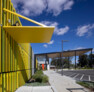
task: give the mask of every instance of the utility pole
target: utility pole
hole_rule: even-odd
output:
[[[62,40],[62,51],[61,58],[63,57],[63,42],[68,42],[68,40]],[[63,59],[60,60],[62,61],[62,76],[63,74]]]

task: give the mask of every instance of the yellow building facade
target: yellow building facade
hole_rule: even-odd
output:
[[[11,0],[0,0],[0,92],[15,92],[15,90],[19,87],[23,85],[31,78],[32,74],[34,74],[35,68],[37,69],[38,63],[38,61],[33,59],[35,58],[34,57],[32,49],[30,45],[30,43],[46,43],[50,41],[53,33],[54,32],[54,28],[52,25],[51,27],[45,26],[45,25],[28,18],[16,13],[16,11],[11,2]],[[20,23],[19,17],[20,17],[36,24],[40,26],[22,26],[21,21]],[[17,21],[18,21],[20,25],[18,26],[11,26]]]
[[[19,21],[21,27],[21,23],[18,17],[10,13],[6,12],[3,11],[3,8],[5,8],[14,12],[16,12],[14,8],[12,2],[11,4],[11,0],[0,0],[0,92],[13,92],[19,87],[25,84],[25,81],[26,83],[28,79],[30,79],[32,71],[31,70],[32,66],[31,62],[32,58],[31,57],[31,53],[32,49],[29,43],[17,43],[3,28],[3,26],[11,26],[17,21]]]

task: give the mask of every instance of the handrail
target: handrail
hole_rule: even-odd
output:
[[[22,18],[29,21],[41,26],[45,27],[46,25],[40,23],[31,19],[21,15],[17,13],[11,11],[7,9],[3,8],[3,10],[10,13]]]

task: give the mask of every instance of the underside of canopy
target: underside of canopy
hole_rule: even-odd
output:
[[[4,28],[6,32],[8,32],[11,36],[12,37],[19,43],[45,43],[50,42],[54,29],[54,27],[48,27],[34,26],[3,26],[3,28]]]

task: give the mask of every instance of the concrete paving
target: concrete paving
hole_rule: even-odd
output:
[[[53,92],[50,86],[48,87],[33,87],[33,92]]]
[[[53,92],[53,89],[52,91],[51,86],[40,86],[38,87],[34,86],[36,87],[28,86],[23,86],[19,88],[14,92]]]
[[[19,87],[15,92],[32,92],[33,88],[30,86],[21,86],[23,87]]]
[[[57,92],[89,92],[91,91],[87,90],[81,86],[75,83],[77,82],[75,80],[71,78],[66,76],[62,76],[62,75],[52,70],[48,70],[50,71],[44,71],[44,75],[45,73],[49,78],[49,80],[50,84],[56,88]],[[71,90],[73,89],[74,89],[76,90]],[[68,90],[69,88],[70,90]],[[83,90],[82,91],[82,89],[83,89]]]
[[[75,79],[78,80],[85,81],[89,81],[94,82],[94,70],[63,70],[63,74],[70,77]],[[62,70],[60,71],[58,71],[58,73],[62,74]]]

